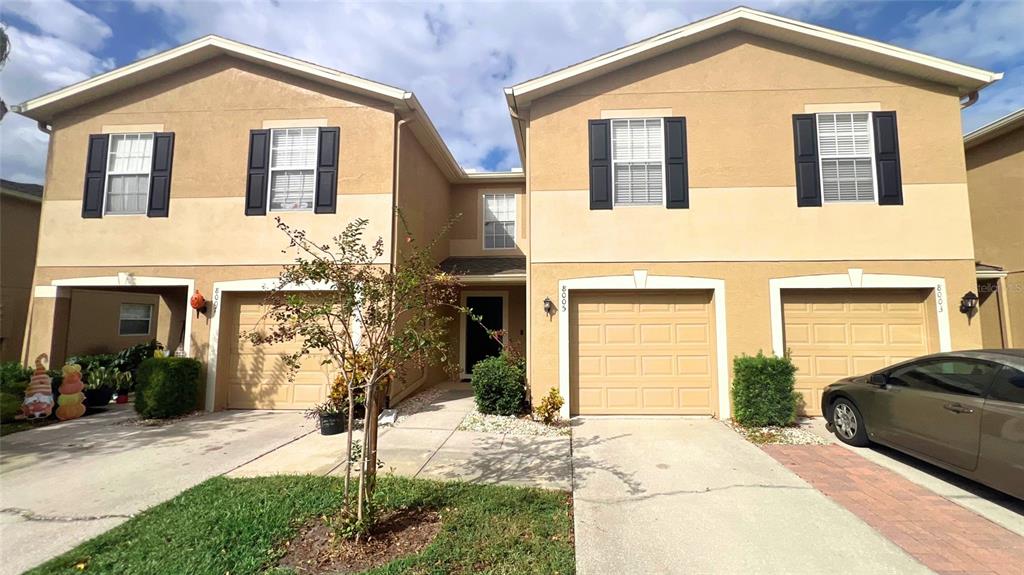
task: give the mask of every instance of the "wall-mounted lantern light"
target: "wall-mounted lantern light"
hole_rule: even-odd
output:
[[[554,315],[555,311],[555,307],[552,301],[549,297],[545,297],[543,301],[543,309],[546,314],[550,317]]]
[[[979,299],[975,293],[968,291],[962,298],[960,304],[960,312],[966,314],[969,320],[977,312]]]

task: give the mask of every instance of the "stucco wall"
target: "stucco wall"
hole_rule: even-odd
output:
[[[464,184],[453,186],[451,194],[451,215],[460,217],[452,229],[450,244],[450,256],[521,256],[528,252],[527,245],[529,215],[524,186],[520,184]],[[506,194],[516,194],[516,247],[511,249],[483,249],[483,194]]]
[[[957,91],[741,33],[730,33],[684,49],[671,52],[539,99],[529,109],[528,159],[531,201],[532,262],[624,261],[721,261],[873,259],[973,259]],[[792,115],[831,105],[843,110],[842,104],[897,112],[905,204],[900,206],[834,204],[816,208],[796,207]],[[649,110],[649,114],[686,116],[691,204],[686,211],[643,206],[591,212],[588,206],[588,120],[636,111]]]
[[[945,278],[947,291],[944,304],[948,306],[952,349],[968,349],[981,347],[982,338],[979,321],[968,322],[966,317],[958,312],[956,303],[961,295],[975,287],[973,262],[967,261],[841,261],[819,262],[750,262],[739,265],[729,262],[661,263],[641,262],[550,264],[532,264],[529,301],[531,354],[529,368],[530,385],[534,401],[538,401],[552,387],[558,388],[559,351],[558,312],[550,319],[544,314],[542,302],[546,296],[557,302],[559,280],[588,277],[621,275],[632,276],[635,270],[646,270],[650,276],[658,275],[721,279],[725,282],[725,301],[727,357],[730,366],[733,357],[742,353],[756,354],[759,350],[772,353],[772,340],[769,279],[824,274],[846,274],[850,268],[861,268],[865,274],[890,274],[923,276]],[[930,313],[935,314],[935,296],[929,300]]]
[[[1002,267],[1008,273],[1005,280],[1006,300],[1013,346],[1018,347],[1024,346],[1024,125],[995,138],[966,150],[967,174],[976,257],[981,262]],[[981,322],[988,324],[998,319],[994,314],[995,300],[984,306]],[[991,335],[986,339],[991,342],[998,341]],[[986,325],[986,329],[992,334],[997,333]]]
[[[40,203],[0,193],[0,338],[0,361],[12,361],[20,358],[31,290],[39,223]]]
[[[279,250],[286,245],[281,234],[273,229],[275,215],[310,232],[310,236],[328,238],[356,216],[371,219],[370,235],[389,238],[390,220],[394,112],[380,103],[227,57],[220,57],[75,109],[55,119],[47,175],[47,197],[44,203],[39,259],[40,266],[125,265],[249,265],[282,263],[291,259]],[[266,121],[292,120],[322,120],[324,125],[341,127],[337,214],[283,213],[249,217],[244,216],[249,130],[263,128]],[[154,124],[162,130],[176,133],[169,217],[122,216],[88,219],[80,218],[88,135]]]
[[[450,183],[408,127],[403,127],[401,135],[397,204],[408,228],[406,231],[400,222],[397,230],[398,246],[400,250],[406,246],[406,237],[410,237],[419,245],[425,246],[436,239],[437,241],[432,252],[437,262],[443,260],[448,254],[449,236],[439,237],[438,235],[448,219],[450,190]]]

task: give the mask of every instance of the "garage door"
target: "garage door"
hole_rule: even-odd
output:
[[[261,321],[266,308],[262,305],[264,294],[231,295],[227,296],[227,306],[223,318],[227,325],[222,326],[221,346],[227,348],[226,367],[227,408],[260,409],[306,409],[325,399],[329,382],[327,369],[320,364],[322,356],[308,355],[290,382],[289,371],[281,355],[297,350],[298,342],[254,346],[248,341],[239,338],[239,334],[258,328],[267,329],[267,324]]]
[[[820,399],[823,388],[843,377],[870,372],[900,361],[929,353],[930,333],[927,292],[923,290],[789,290],[782,292],[785,342],[798,369],[795,386],[805,399],[804,413],[811,415],[820,415]]]
[[[571,296],[570,324],[570,411],[574,414],[712,414],[715,371],[712,291],[636,292],[581,292]]]

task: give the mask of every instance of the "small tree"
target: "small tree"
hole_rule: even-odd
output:
[[[307,237],[306,232],[291,227],[277,218],[277,228],[289,237],[289,248],[299,252],[294,264],[286,265],[267,299],[268,307],[264,317],[269,330],[254,330],[242,335],[257,345],[296,340],[299,349],[283,357],[293,376],[302,358],[314,353],[325,355],[323,362],[339,374],[347,394],[348,432],[345,459],[344,531],[359,538],[373,523],[372,499],[377,469],[378,418],[390,384],[405,365],[440,364],[454,374],[455,364],[447,338],[448,311],[457,309],[458,284],[453,277],[440,271],[431,254],[433,245],[450,229],[451,221],[430,244],[419,246],[408,236],[396,262],[387,263],[382,238],[369,247],[363,239],[368,220],[356,219],[328,244],[319,244]],[[363,442],[356,445],[353,435],[355,393],[363,391],[366,407]],[[353,502],[351,493],[352,463],[358,463],[358,487]]]

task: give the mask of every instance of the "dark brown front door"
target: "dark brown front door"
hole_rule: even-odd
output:
[[[503,319],[503,298],[499,296],[467,296],[465,305],[472,310],[474,314],[481,317],[483,326],[473,318],[467,315],[464,320],[466,324],[465,335],[465,372],[471,375],[473,366],[479,361],[485,358],[500,355],[500,343],[489,335],[487,330],[504,330]]]

